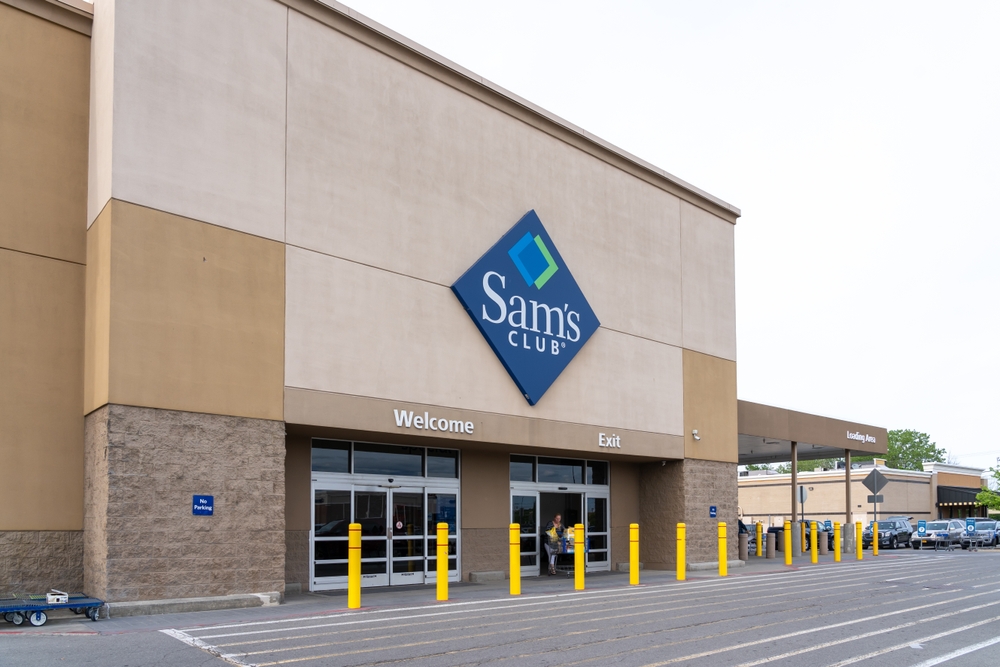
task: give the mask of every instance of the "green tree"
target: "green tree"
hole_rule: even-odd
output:
[[[996,491],[992,490],[988,487],[984,487],[982,491],[978,493],[976,499],[978,503],[985,506],[991,510],[1000,510],[1000,494]],[[994,486],[1000,489],[1000,466],[989,468],[994,481]]]
[[[888,467],[907,470],[923,471],[923,462],[942,462],[946,460],[947,453],[945,449],[937,447],[935,442],[931,442],[928,434],[909,429],[904,430],[889,430],[888,435],[888,440],[886,460]]]
[[[745,466],[746,470],[750,471],[754,471],[767,470],[771,469],[771,464],[749,464]]]
[[[835,469],[836,461],[841,459],[817,459],[819,460],[798,461],[797,472],[806,472],[813,471],[820,468]],[[780,464],[774,469],[779,473],[786,474],[791,472],[791,462]]]

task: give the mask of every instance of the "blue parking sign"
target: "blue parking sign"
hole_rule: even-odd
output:
[[[966,522],[966,533],[970,535],[976,533],[976,519],[973,517],[967,517]]]
[[[831,520],[826,520],[822,523],[824,523],[824,527],[826,532],[831,532],[833,528]]]
[[[918,526],[917,531],[919,535],[926,535],[926,524],[927,524],[926,520],[918,520]]]
[[[214,513],[214,496],[208,495],[194,495],[192,502],[192,514],[198,516],[212,516]]]
[[[717,518],[717,507],[715,506],[710,506],[710,518]]]

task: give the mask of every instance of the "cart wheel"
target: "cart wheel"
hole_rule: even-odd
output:
[[[100,617],[100,607],[93,607],[87,610],[87,617],[94,622],[98,621]]]
[[[19,612],[14,612],[9,615],[11,616],[10,621],[12,623],[16,626],[20,626],[25,620],[23,615]]]
[[[3,614],[3,618],[6,622],[10,623],[11,621],[12,613],[8,612]]]
[[[79,608],[70,608],[70,611],[74,614],[78,615],[82,613],[82,610]]]
[[[39,627],[45,624],[47,620],[47,614],[43,611],[37,610],[39,611],[32,612],[29,616],[29,621],[34,627]]]

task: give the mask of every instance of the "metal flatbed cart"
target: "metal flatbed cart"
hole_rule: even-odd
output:
[[[27,621],[34,626],[41,626],[45,624],[48,618],[47,612],[59,609],[68,609],[75,614],[84,614],[93,621],[99,620],[100,610],[105,603],[101,600],[87,596],[81,593],[65,593],[53,590],[53,593],[36,595],[15,594],[8,596],[0,596],[0,611],[5,621],[18,626]]]

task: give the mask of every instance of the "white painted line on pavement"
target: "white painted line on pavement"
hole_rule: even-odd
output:
[[[899,650],[914,646],[914,642],[910,641],[847,659],[829,666],[830,667],[841,667]],[[921,638],[920,642],[925,643],[971,629],[1000,620],[1000,616],[997,616],[933,635]],[[917,647],[922,648],[922,645],[917,644]]]
[[[170,629],[164,629],[159,631],[178,640],[188,645],[205,651],[223,660],[239,667],[257,667],[253,663],[249,663],[241,660],[235,655],[222,653],[219,649],[197,638],[192,637],[181,631]]]
[[[703,652],[645,665],[644,667],[657,667],[714,655],[748,647],[763,644],[816,632],[879,619],[904,613],[909,613],[941,604],[935,601],[934,603],[884,613],[817,627],[806,629],[785,634]],[[993,593],[997,591],[988,591],[983,593],[974,594],[952,599],[951,602],[956,602]],[[996,604],[1000,604],[999,600]]]
[[[1000,637],[993,638],[952,652],[914,665],[911,667],[930,667],[979,650],[986,648],[995,644],[1000,643]]]
[[[549,603],[557,602],[560,598],[586,596],[593,599],[650,594],[654,592],[669,592],[681,595],[688,591],[733,588],[740,584],[741,594],[749,588],[767,584],[772,577],[783,577],[807,579],[823,576],[826,584],[837,582],[829,579],[829,573],[798,570],[790,570],[785,572],[767,573],[720,580],[699,581],[688,584],[674,582],[644,586],[640,588],[599,589],[595,590],[508,598],[512,605],[471,611],[490,611],[503,608],[514,608],[520,602],[539,600]],[[262,621],[183,628],[188,633],[213,631],[222,629],[239,628],[334,618],[347,618],[394,612],[399,613],[414,611],[496,603],[497,599],[445,603],[406,608],[396,607],[350,612],[326,612],[310,616]],[[911,563],[898,563],[894,562],[869,566],[864,574],[877,575],[884,570],[892,570],[912,567]],[[852,580],[857,579],[844,573],[844,578]],[[220,635],[202,636],[210,639]],[[405,617],[399,617],[385,620],[399,620]],[[305,626],[301,628],[326,626]]]
[[[772,661],[800,655],[814,651],[891,632],[925,623],[952,617],[957,615],[1000,604],[1000,600],[980,605],[921,619],[844,638],[810,646],[804,648],[749,662],[742,663],[736,667],[754,667]]]

